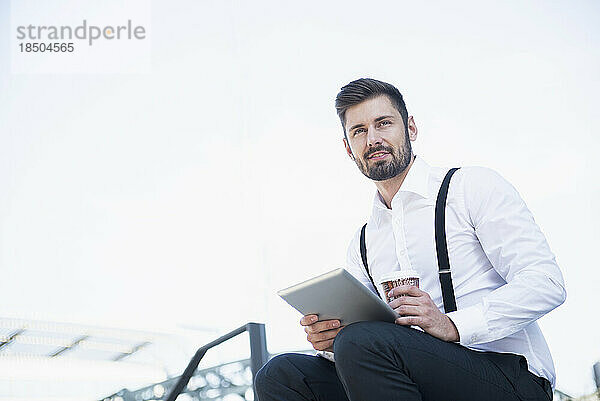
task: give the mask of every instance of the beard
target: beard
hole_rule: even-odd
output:
[[[360,171],[367,177],[375,181],[383,181],[394,177],[403,172],[408,166],[411,160],[412,150],[410,142],[407,137],[406,144],[400,148],[396,148],[389,146],[380,145],[371,149],[364,154],[362,159],[355,158],[356,163]],[[389,153],[390,157],[383,160],[371,160],[367,158],[378,151],[384,151]]]

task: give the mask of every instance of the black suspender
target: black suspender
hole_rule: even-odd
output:
[[[441,287],[444,307],[445,312],[448,313],[457,310],[451,275],[447,246],[445,227],[445,210],[446,202],[450,180],[452,176],[459,168],[452,168],[447,173],[442,183],[437,197],[435,211],[435,238],[437,255],[439,272],[439,279]],[[360,243],[360,247],[361,257],[367,274],[374,288],[378,291],[369,270],[367,260],[365,232],[366,228],[366,224],[361,228]]]
[[[448,313],[457,310],[455,296],[452,282],[446,237],[445,224],[445,209],[450,180],[452,176],[459,168],[452,168],[447,173],[442,183],[437,197],[435,211],[435,236],[439,273],[439,279],[441,287],[444,307],[445,312]]]
[[[381,299],[381,294],[379,294],[377,287],[374,282],[369,270],[368,265],[367,259],[366,248],[365,234],[367,223],[365,223],[362,227],[361,231],[360,240],[360,251],[363,264],[365,268],[367,274],[371,282],[377,293],[380,297]]]

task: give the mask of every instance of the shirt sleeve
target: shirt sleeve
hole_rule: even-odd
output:
[[[460,343],[465,346],[497,340],[519,331],[563,303],[567,297],[562,274],[544,236],[526,205],[514,187],[493,170],[477,167],[473,167],[464,173],[464,193],[467,212],[483,250],[497,273],[505,280],[506,284],[484,296],[480,303],[448,314],[456,326],[460,336]]]

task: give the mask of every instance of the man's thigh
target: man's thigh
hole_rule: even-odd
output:
[[[351,358],[363,358],[362,367],[371,364],[373,370],[381,369],[381,374],[388,374],[395,369],[404,374],[414,383],[423,400],[496,400],[500,401],[524,399],[532,399],[547,400],[547,396],[539,385],[532,380],[523,357],[516,355],[474,351],[460,345],[443,341],[421,331],[389,323],[377,322],[363,322],[353,325],[349,325],[341,331],[336,339],[346,343],[350,342],[350,346],[342,347],[342,351],[349,350],[347,356]],[[379,364],[376,359],[379,355],[384,357],[391,367]],[[336,348],[336,360],[343,358],[338,352]]]
[[[255,381],[256,392],[260,401],[288,401],[303,400],[348,401],[342,385],[337,375],[334,363],[320,357],[302,354],[289,353],[275,356],[258,372]]]

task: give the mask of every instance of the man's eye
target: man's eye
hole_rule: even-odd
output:
[[[360,134],[365,131],[364,128],[358,128],[360,129],[356,129],[354,132],[354,135]]]
[[[391,121],[385,120],[380,122],[380,126],[386,125],[390,125],[391,123]]]

